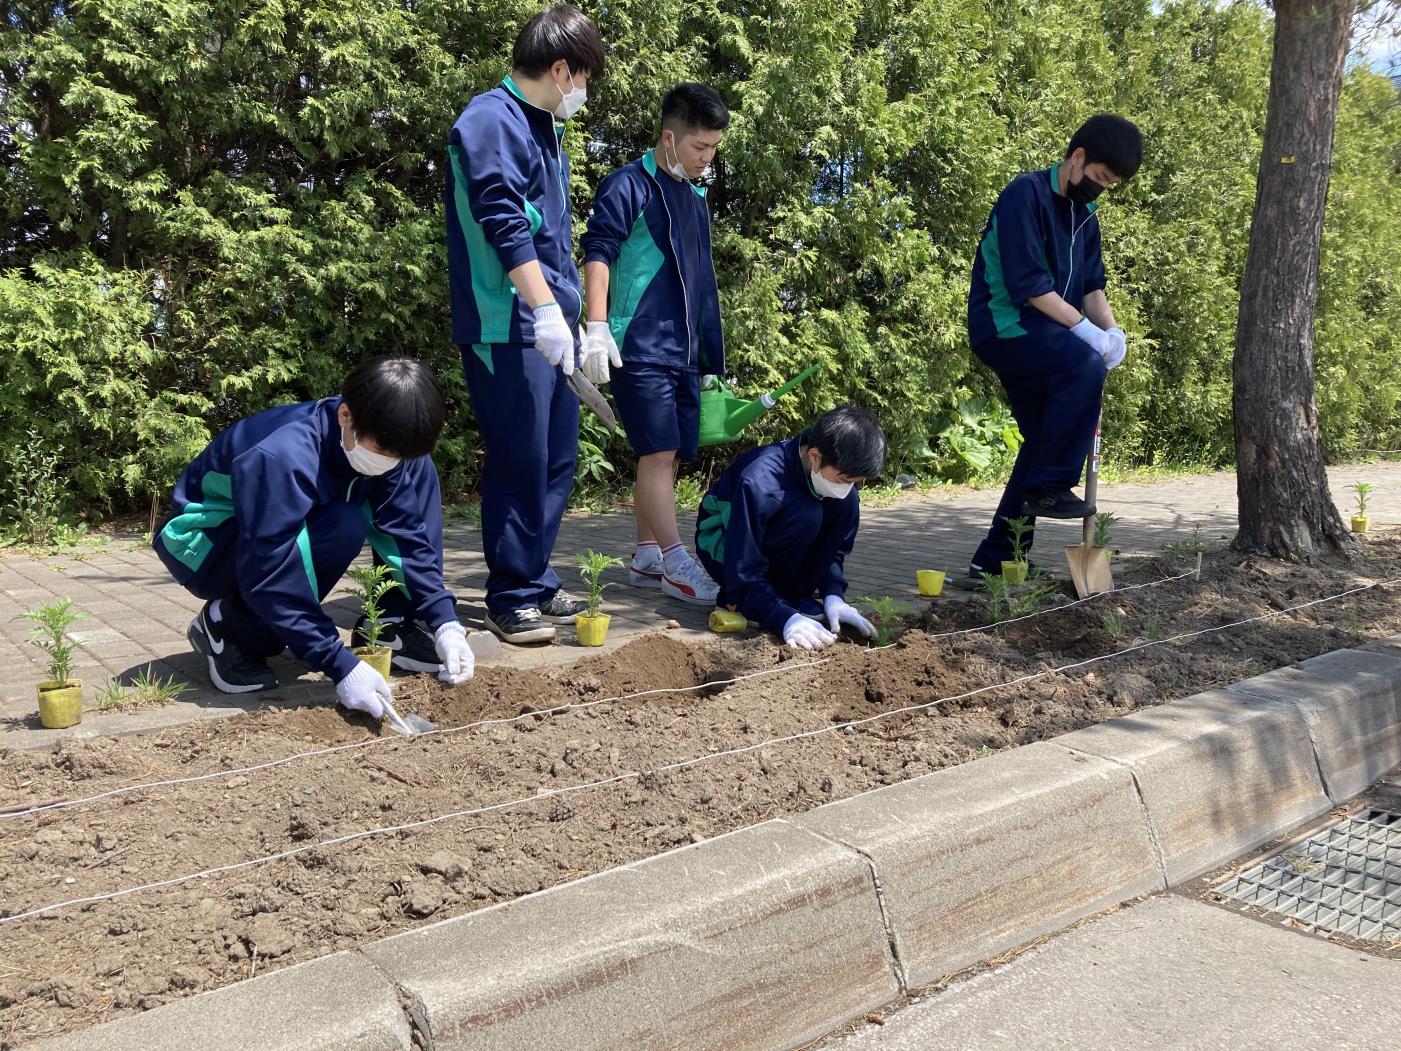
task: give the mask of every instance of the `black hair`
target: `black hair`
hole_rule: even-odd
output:
[[[720,95],[713,89],[703,84],[691,82],[675,84],[664,96],[661,106],[662,127],[681,128],[684,132],[707,131],[725,131],[730,121],[730,114]]]
[[[547,73],[557,60],[564,59],[571,72],[586,72],[592,79],[603,75],[606,59],[606,49],[595,22],[571,4],[556,4],[537,14],[523,27],[515,41],[512,59],[513,67],[528,77],[540,77]]]
[[[418,361],[405,358],[376,358],[358,364],[345,379],[342,389],[343,402],[349,410],[357,436],[370,439],[389,454],[408,459],[431,454],[445,422],[445,399],[433,372]]]
[[[1099,114],[1090,118],[1075,132],[1066,151],[1067,158],[1077,149],[1084,147],[1086,164],[1100,163],[1106,165],[1123,180],[1131,179],[1138,171],[1142,158],[1142,135],[1137,126],[1126,118],[1111,114]]]
[[[848,404],[831,410],[818,419],[801,437],[801,445],[819,450],[822,467],[836,467],[841,474],[856,478],[866,478],[879,475],[886,462],[886,437],[879,423],[871,413]]]

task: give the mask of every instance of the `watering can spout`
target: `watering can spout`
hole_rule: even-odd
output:
[[[774,390],[752,400],[739,399],[717,377],[712,385],[701,392],[700,445],[711,445],[735,440],[749,424],[774,406],[775,402],[803,382],[821,368],[820,363],[812,365]]]

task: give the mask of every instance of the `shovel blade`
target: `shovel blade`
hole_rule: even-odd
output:
[[[1108,549],[1082,545],[1064,548],[1073,583],[1078,597],[1083,598],[1109,591],[1113,588]]]

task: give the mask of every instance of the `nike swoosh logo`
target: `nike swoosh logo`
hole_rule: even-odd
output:
[[[214,655],[221,655],[225,649],[225,645],[222,640],[217,638],[211,628],[210,622],[207,617],[202,617],[204,633]]]

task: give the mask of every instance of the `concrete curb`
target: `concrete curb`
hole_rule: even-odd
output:
[[[1401,762],[1401,635],[1354,650],[1341,650],[1236,684],[818,808],[795,818],[774,820],[519,899],[34,1046],[45,1051],[154,1051],[251,1046],[297,1051],[330,1047],[456,1049],[769,1049],[797,1047],[914,987],[1028,942],[1111,905],[1190,879],[1328,810]]]

